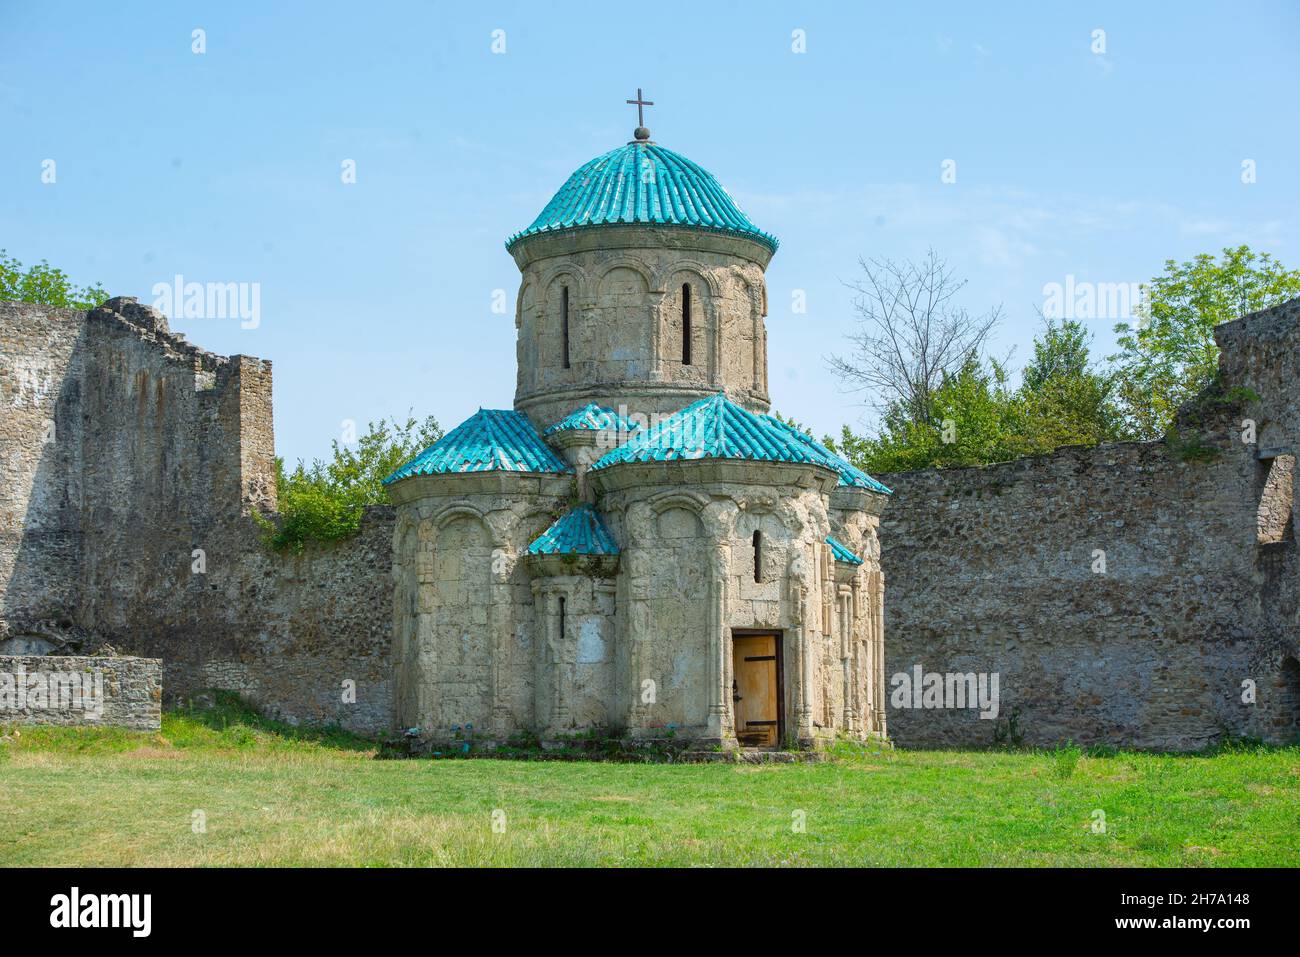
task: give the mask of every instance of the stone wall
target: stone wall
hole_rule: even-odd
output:
[[[1297,301],[1283,307],[1219,327],[1225,395],[1238,386],[1253,390],[1260,401],[1207,403],[1208,412],[1184,417],[1183,433],[1199,432],[1218,454],[1212,462],[1185,461],[1160,443],[1115,444],[1092,449],[1072,448],[997,466],[878,476],[896,491],[879,531],[886,575],[886,680],[900,673],[998,673],[1000,681],[1000,720],[981,719],[973,709],[889,707],[890,736],[904,746],[985,746],[994,743],[995,730],[1019,732],[1029,744],[1107,744],[1159,749],[1196,749],[1232,733],[1283,742],[1297,733],[1295,658],[1299,656],[1294,525],[1289,518],[1295,472],[1284,457],[1296,449]],[[1258,428],[1257,442],[1243,442],[1249,422]]]
[[[11,722],[19,724],[117,726],[144,731],[158,731],[161,723],[162,677],[159,659],[113,656],[0,656],[0,724]]]
[[[212,686],[242,691],[268,711],[291,721],[335,722],[360,731],[386,730],[391,724],[391,508],[371,509],[358,539],[289,556],[265,551],[252,514],[275,507],[271,363],[247,356],[222,357],[200,350],[169,330],[163,315],[124,297],[88,312],[0,302],[0,459],[8,466],[0,497],[0,653],[78,653],[107,642],[120,651],[162,658],[169,697]]]

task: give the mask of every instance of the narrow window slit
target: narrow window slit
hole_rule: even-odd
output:
[[[691,346],[692,336],[691,307],[691,292],[689,284],[683,284],[682,291],[682,364],[687,365],[692,364]]]
[[[569,290],[568,286],[562,286],[562,329],[563,351],[563,368],[570,369],[570,341],[569,318]]]
[[[754,560],[754,582],[762,582],[762,536],[761,531],[756,530],[753,534],[752,540]]]

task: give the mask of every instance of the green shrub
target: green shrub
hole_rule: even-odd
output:
[[[273,517],[254,516],[265,531],[265,544],[276,550],[300,551],[310,542],[330,542],[348,538],[359,530],[365,507],[389,501],[381,481],[409,459],[441,438],[443,432],[432,415],[421,421],[409,415],[405,423],[385,420],[369,424],[367,432],[353,445],[345,445],[336,440],[332,444],[332,458],[327,463],[316,459],[309,467],[300,461],[291,473],[286,470],[282,459],[276,459],[279,514]]]

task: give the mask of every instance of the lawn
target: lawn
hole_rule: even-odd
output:
[[[211,711],[167,714],[159,735],[104,729],[23,728],[0,743],[0,865],[916,865],[1211,866],[1300,865],[1300,749],[1233,748],[1202,756],[1036,752],[850,751],[821,764],[767,766],[480,760],[375,760],[371,743],[339,733],[296,731],[224,706]]]

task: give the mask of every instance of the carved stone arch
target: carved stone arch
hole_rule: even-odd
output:
[[[506,543],[498,537],[497,532],[488,518],[487,513],[467,502],[454,502],[444,507],[435,514],[431,521],[432,530],[435,534],[443,529],[449,523],[459,518],[469,518],[476,519],[486,530],[493,546],[497,548],[506,547]]]
[[[526,509],[517,519],[513,528],[522,529],[524,536],[528,537],[528,542],[521,542],[521,546],[526,549],[527,545],[550,526],[556,520],[556,512],[552,509],[536,505]]]
[[[670,351],[666,343],[671,325],[675,324],[672,303],[680,304],[680,285],[689,284],[695,291],[691,301],[697,305],[692,312],[692,366],[703,370],[709,384],[714,387],[721,386],[721,331],[725,290],[716,272],[697,261],[688,259],[674,261],[660,269],[655,280],[664,290],[660,297],[656,314],[656,363],[662,369],[663,363],[675,361],[679,358],[676,347]]]
[[[412,514],[408,509],[402,509],[396,522],[394,532],[394,541],[399,545],[407,540],[408,536],[418,530],[419,519],[417,514]]]
[[[597,296],[601,294],[605,280],[611,272],[620,269],[628,269],[637,273],[642,277],[648,292],[662,294],[664,290],[658,285],[653,272],[649,265],[639,258],[627,255],[622,255],[603,263],[599,274],[596,278],[593,294]]]
[[[517,329],[522,328],[525,315],[525,306],[529,293],[535,296],[538,286],[534,279],[525,276],[519,287],[516,299],[516,309],[515,324]]]
[[[539,277],[538,281],[543,293],[543,302],[556,281],[567,276],[573,279],[573,289],[571,293],[571,303],[576,306],[584,297],[592,294],[590,274],[578,264],[572,261],[565,261],[551,267]]]
[[[685,489],[669,489],[656,493],[645,500],[656,516],[669,508],[680,507],[696,513],[701,514],[711,501],[707,495]]]
[[[792,537],[798,537],[804,534],[811,524],[813,533],[817,534],[816,522],[808,514],[807,508],[797,501],[786,498],[781,500],[777,506],[775,511],[784,526],[790,530]],[[822,537],[830,532],[828,527],[827,531],[821,533]]]
[[[676,276],[680,271],[695,274],[708,287],[710,297],[717,299],[722,297],[723,293],[722,285],[718,278],[716,270],[711,269],[699,261],[692,259],[678,259],[659,268],[655,275],[655,284],[657,288],[666,291],[669,287],[668,281]]]

